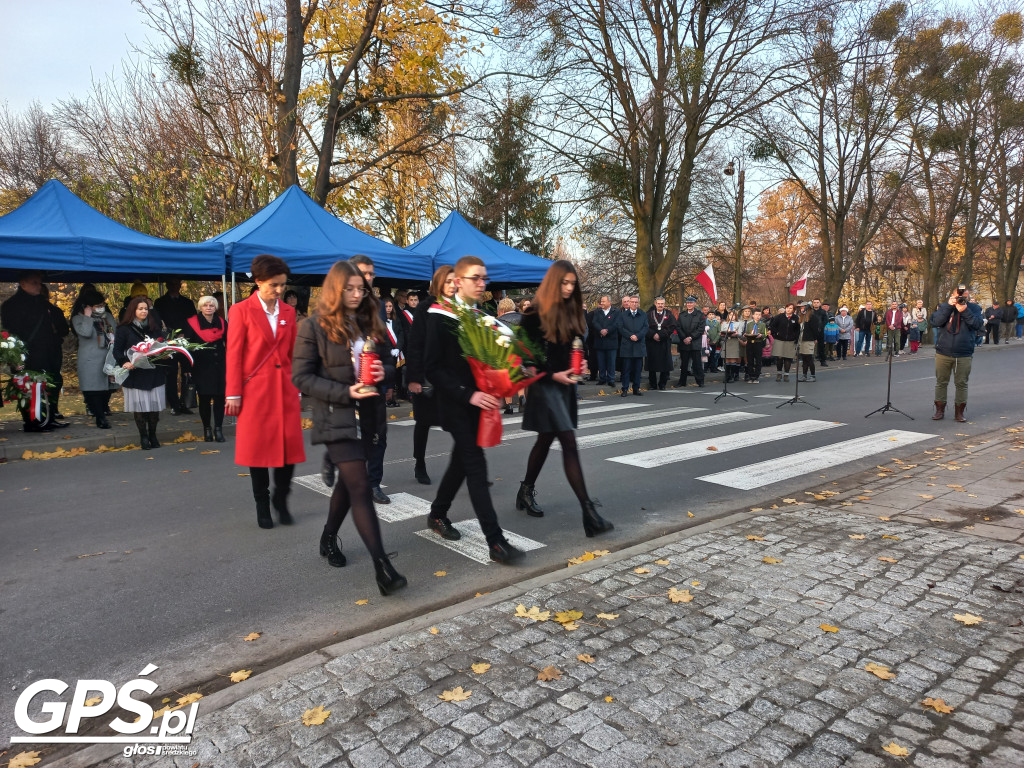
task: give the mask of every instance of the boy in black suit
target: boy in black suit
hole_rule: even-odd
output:
[[[428,518],[428,526],[445,539],[456,540],[462,536],[446,516],[464,478],[468,487],[473,508],[486,539],[491,560],[502,563],[510,563],[523,557],[523,552],[507,542],[498,521],[489,492],[486,462],[483,449],[476,444],[480,410],[496,410],[503,405],[501,399],[478,390],[468,362],[464,359],[457,337],[457,322],[453,313],[439,303],[429,309],[427,315],[425,366],[434,385],[442,428],[451,434],[454,441],[449,465],[441,481]],[[483,261],[477,257],[465,256],[455,264],[456,294],[453,301],[475,307],[486,289],[487,271]]]

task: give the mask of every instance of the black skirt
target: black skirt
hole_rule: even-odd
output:
[[[522,429],[542,433],[573,431],[577,426],[577,403],[574,387],[559,384],[546,377],[528,387],[525,411],[522,424]]]
[[[346,439],[325,444],[332,463],[337,464],[352,461],[366,461],[366,456],[361,439]]]

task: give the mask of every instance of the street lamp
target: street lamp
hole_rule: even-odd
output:
[[[745,169],[740,167],[738,177],[738,185],[735,214],[736,240],[734,254],[734,274],[733,303],[741,303],[742,239]],[[733,157],[723,170],[724,175],[732,177],[736,172],[738,158]]]

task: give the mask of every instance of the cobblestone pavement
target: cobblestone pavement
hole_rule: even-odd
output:
[[[1024,551],[1019,544],[1024,472],[1019,436],[1006,431],[987,440],[923,453],[917,462],[890,463],[847,484],[731,518],[606,556],[302,658],[273,677],[264,675],[215,694],[200,705],[192,757],[175,757],[176,765],[301,767],[440,766],[788,766],[868,768],[901,764],[935,768],[1024,765]],[[169,758],[114,757],[103,764],[109,768],[172,764]],[[303,726],[302,713],[320,705],[331,712],[322,725]],[[552,612],[546,622],[515,617],[519,605]],[[557,622],[555,612],[582,611],[575,630]],[[442,701],[439,696],[460,686],[472,694],[464,701]],[[943,700],[953,711],[944,714],[921,705],[926,698]],[[865,670],[869,663],[890,669],[889,680]],[[671,589],[688,590],[691,601],[671,602]],[[537,676],[550,665],[561,673],[544,682]],[[67,764],[88,764],[82,752]],[[969,626],[955,616],[983,619]],[[490,664],[480,675],[471,666]]]

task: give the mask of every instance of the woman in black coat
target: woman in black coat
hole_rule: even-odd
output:
[[[537,292],[535,302],[523,314],[521,327],[532,342],[545,351],[544,370],[548,374],[530,386],[522,426],[526,430],[538,432],[538,437],[529,456],[526,474],[517,495],[516,508],[536,517],[544,516],[536,502],[534,487],[553,441],[558,438],[562,449],[565,476],[581,505],[585,533],[589,537],[612,530],[614,526],[599,515],[587,493],[575,437],[577,422],[576,384],[571,375],[571,353],[573,340],[584,335],[585,323],[581,293],[575,268],[568,260],[556,260],[549,269]]]
[[[406,586],[407,580],[395,571],[384,549],[379,521],[373,505],[366,465],[366,455],[359,428],[373,428],[364,419],[373,419],[377,409],[360,407],[361,402],[379,396],[377,387],[370,387],[364,392],[360,383],[358,366],[364,345],[369,338],[380,343],[385,334],[377,303],[357,267],[346,261],[339,261],[333,265],[325,279],[317,311],[302,322],[297,335],[293,359],[292,383],[312,402],[313,420],[312,443],[326,445],[328,455],[337,468],[337,479],[331,496],[328,519],[320,539],[319,550],[331,566],[342,567],[347,563],[336,535],[350,508],[357,530],[373,559],[379,591],[386,596]],[[384,368],[378,361],[373,370],[374,382],[384,380]]]
[[[162,364],[156,363],[150,368],[135,368],[131,362],[130,348],[149,337],[154,339],[161,336],[162,330],[159,324],[150,314],[152,301],[146,296],[136,296],[129,302],[115,333],[113,352],[115,362],[130,373],[122,384],[125,412],[133,413],[140,436],[140,443],[143,450],[161,447],[156,435],[156,428],[160,413],[166,406],[165,391],[166,370]]]
[[[815,345],[822,327],[821,322],[817,314],[812,308],[810,304],[805,304],[801,309],[800,317],[801,331],[799,346],[799,352],[802,363],[802,373],[799,378],[800,381],[816,382],[814,359]]]
[[[440,425],[433,389],[425,375],[423,357],[426,341],[427,314],[431,306],[439,300],[450,300],[455,294],[455,278],[453,266],[446,265],[441,267],[434,273],[427,298],[417,304],[406,340],[406,382],[412,400],[415,423],[413,438],[414,476],[419,483],[427,485],[432,483],[426,469],[425,454],[428,435],[431,427]]]
[[[783,381],[783,369],[785,373],[784,378],[788,383],[792,362],[796,356],[800,330],[800,322],[798,317],[795,313],[795,305],[791,303],[785,306],[784,312],[777,313],[772,319],[769,325],[769,331],[773,340],[772,353],[776,363],[776,381]]]
[[[202,296],[197,303],[199,313],[187,319],[183,334],[189,341],[206,344],[205,348],[194,350],[192,376],[196,388],[198,404],[204,430],[204,441],[226,442],[223,432],[223,421],[225,409],[227,323],[218,313],[218,300],[211,296]],[[211,412],[213,425],[211,429]]]

